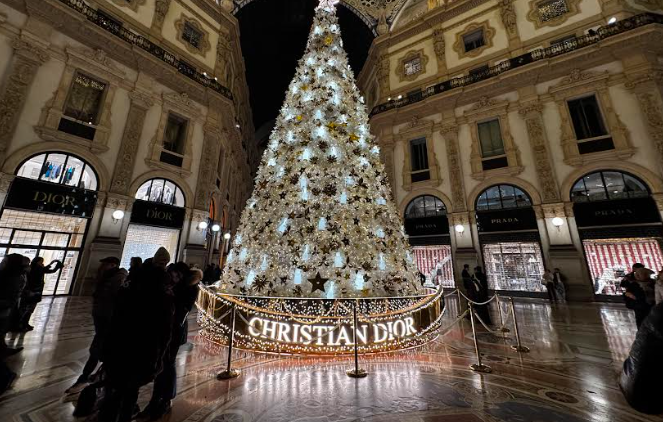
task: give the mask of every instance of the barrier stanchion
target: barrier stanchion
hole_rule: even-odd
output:
[[[471,324],[474,340],[475,350],[477,358],[477,364],[470,364],[470,369],[476,372],[487,373],[491,373],[493,369],[488,366],[482,364],[481,357],[475,325],[474,316],[474,310],[471,302],[468,302]]]
[[[531,351],[527,346],[522,346],[519,334],[518,324],[514,306],[513,297],[510,297],[510,306],[514,324],[514,330],[517,343],[516,345],[512,345],[511,348],[516,351],[522,353],[527,353]]]
[[[231,325],[231,332],[229,337],[228,352],[227,368],[223,371],[218,374],[217,377],[218,380],[225,380],[235,378],[240,375],[240,371],[231,369],[232,357],[233,346],[234,340],[235,324],[236,318],[236,304],[232,304]]]
[[[358,361],[358,353],[357,330],[357,300],[353,304],[353,332],[354,354],[354,369],[346,371],[347,375],[353,378],[363,378],[368,375],[367,371],[359,368]]]
[[[500,326],[497,330],[503,333],[507,333],[511,330],[505,326],[502,310],[500,299],[498,294],[496,293],[495,295],[496,299],[496,303],[497,305],[500,322]]]

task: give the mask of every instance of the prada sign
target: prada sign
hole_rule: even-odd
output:
[[[578,227],[589,227],[640,224],[655,223],[661,223],[660,214],[655,203],[651,197],[645,198],[636,198],[617,200],[593,202],[579,203],[574,203],[574,214]]]
[[[406,219],[404,223],[406,233],[410,236],[441,235],[449,235],[449,226],[448,219],[445,215],[441,217],[431,217],[411,219]]]
[[[6,208],[66,215],[87,218],[92,217],[97,198],[97,192],[64,185],[16,177],[13,181],[5,203]]]
[[[478,230],[483,233],[490,232],[515,231],[528,230],[538,230],[535,213],[533,209],[529,208],[520,208],[504,210],[488,211],[481,211],[476,213]]]
[[[145,225],[181,229],[184,222],[186,209],[182,207],[178,207],[140,200],[136,200],[133,205],[131,216],[131,222]]]

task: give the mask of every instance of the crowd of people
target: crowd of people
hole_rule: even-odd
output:
[[[561,272],[559,268],[555,268],[553,272],[545,268],[541,283],[546,289],[550,303],[566,302],[566,293],[567,289],[566,284],[566,277]]]
[[[121,269],[118,257],[107,257],[100,261],[93,297],[92,314],[95,332],[89,351],[89,357],[77,381],[65,392],[69,400],[77,401],[75,416],[88,416],[93,420],[103,422],[125,422],[134,419],[149,421],[157,420],[170,411],[172,401],[176,394],[176,356],[181,345],[186,343],[188,330],[187,318],[197,297],[199,283],[203,278],[203,272],[182,262],[170,264],[170,256],[166,248],[159,248],[155,255],[144,262],[139,258],[132,258],[129,270]],[[4,358],[20,352],[22,348],[10,348],[5,341],[6,332],[30,330],[29,319],[42,295],[45,274],[59,270],[63,263],[57,262],[44,266],[43,258],[35,258],[32,262],[20,254],[9,254],[0,262],[0,334],[0,393],[10,387],[16,376],[4,362]],[[137,404],[139,388],[154,381],[151,401],[142,411]]]
[[[620,284],[623,294],[626,307],[634,312],[637,326],[639,328],[647,317],[654,306],[659,303],[663,302],[663,269],[658,273],[656,278],[653,278],[654,271],[647,268],[641,263],[635,263],[632,267],[632,271],[625,275]]]

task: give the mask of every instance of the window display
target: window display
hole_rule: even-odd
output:
[[[537,292],[546,291],[541,283],[544,267],[540,245],[536,242],[502,242],[482,245],[486,272],[488,276],[489,288],[496,290],[503,290]]]
[[[447,288],[455,288],[451,250],[451,246],[447,245],[441,245],[437,246],[415,246],[412,248],[419,271],[426,277],[426,285],[440,286]]]

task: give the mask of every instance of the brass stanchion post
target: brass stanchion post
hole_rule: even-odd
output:
[[[365,378],[368,374],[365,370],[359,369],[358,360],[358,353],[357,330],[357,299],[353,304],[353,331],[354,353],[354,369],[346,371],[347,375],[354,378]]]
[[[497,330],[504,333],[506,333],[510,332],[510,329],[505,326],[504,321],[499,295],[495,292],[496,299],[496,303],[497,305],[500,322],[500,326]]]
[[[527,346],[522,346],[519,334],[517,319],[515,312],[514,302],[513,301],[513,297],[510,297],[510,306],[514,324],[514,330],[517,343],[516,345],[512,345],[511,348],[516,351],[522,353],[527,353],[531,351]]]
[[[475,325],[474,316],[474,312],[473,308],[472,303],[468,302],[472,330],[474,338],[474,342],[477,359],[477,364],[470,364],[470,369],[476,372],[487,373],[491,373],[493,369],[486,365],[483,365],[481,361],[481,357]]]
[[[240,375],[240,371],[231,369],[231,367],[233,346],[234,340],[235,323],[236,317],[236,304],[233,303],[232,307],[231,322],[231,332],[229,337],[228,352],[227,368],[223,371],[218,374],[217,377],[218,380],[223,380],[235,378]]]

